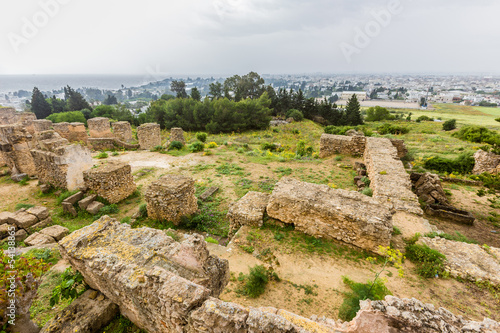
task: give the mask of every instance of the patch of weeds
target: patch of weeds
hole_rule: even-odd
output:
[[[119,156],[119,153],[117,151],[113,151],[115,152],[112,152],[112,156]]]
[[[148,216],[147,209],[147,205],[148,204],[144,203],[139,206],[139,212],[140,218],[144,218]]]
[[[119,212],[118,206],[115,204],[110,204],[112,205],[107,205],[101,208],[97,214],[95,215],[94,216],[94,221],[105,215],[115,214]]]
[[[343,159],[343,157],[339,155],[335,157],[334,160],[338,162],[342,161]]]
[[[279,167],[272,172],[278,173],[280,177],[285,176],[291,175],[290,174],[294,171],[291,168]]]
[[[392,235],[401,235],[401,231],[400,230],[397,226],[393,226],[393,230]]]
[[[193,173],[196,173],[204,171],[212,168],[216,166],[213,164],[205,164],[199,163],[201,164],[198,164],[193,167],[192,166]]]
[[[250,254],[252,254],[254,251],[255,250],[253,246],[249,245],[240,245],[239,247],[244,251]]]
[[[211,237],[206,237],[205,240],[206,242],[216,244],[218,245],[219,243],[217,240]]]
[[[28,209],[33,207],[36,206],[32,204],[18,203],[20,204],[16,204],[15,209],[16,211],[25,208],[23,209]]]
[[[258,185],[259,189],[269,192],[273,191],[276,181],[272,179],[266,179],[268,180],[263,180],[258,182],[257,187]]]
[[[18,182],[19,185],[24,186],[28,185],[28,181],[30,180],[29,176],[25,176],[23,179]]]
[[[173,230],[171,229],[167,229],[165,232],[166,234],[177,242],[180,241],[181,237]]]
[[[128,216],[123,218],[120,220],[121,223],[130,224],[131,220],[131,218],[132,217]]]
[[[241,167],[235,164],[224,163],[224,164],[217,166],[216,169],[217,173],[221,174],[222,175],[228,175],[243,176],[244,174],[244,168]]]
[[[99,159],[103,159],[108,158],[108,154],[105,152],[100,152],[97,156],[96,154],[96,158]]]
[[[32,249],[28,251],[23,255],[26,258],[34,258],[39,260],[43,260],[44,262],[52,264],[56,264],[61,258],[60,254],[58,250],[46,249]]]
[[[303,290],[304,290],[305,295],[311,295],[316,296],[319,294],[313,290],[315,289],[313,288],[317,288],[319,287],[315,284],[311,286],[312,285],[308,285],[296,284],[292,282],[288,282],[299,291],[302,289]]]
[[[253,267],[249,268],[249,274],[247,275],[240,274],[238,278],[240,282],[246,281],[243,287],[238,289],[236,292],[247,296],[252,298],[256,298],[265,292],[266,287],[268,283],[271,279],[278,281],[280,280],[276,273],[271,270],[267,270],[264,266],[260,265],[256,265]]]
[[[89,288],[85,282],[83,277],[81,273],[77,271],[73,272],[72,268],[68,267],[62,274],[62,280],[60,284],[53,289],[50,301],[51,306],[58,304],[61,299],[67,299],[74,300]]]
[[[486,196],[486,192],[485,190],[481,188],[482,189],[477,190],[476,194],[480,197],[484,196],[485,194]]]
[[[181,227],[189,229],[194,229],[202,232],[206,232],[213,235],[224,237],[224,238],[228,236],[229,228],[229,224],[226,218],[227,211],[222,211],[218,209],[221,199],[216,198],[211,201],[205,201],[207,202],[198,201],[199,213],[190,217],[184,217],[181,222]]]
[[[361,193],[370,197],[374,196],[373,195],[373,190],[371,189],[372,188],[366,187],[361,191]]]
[[[147,333],[146,331],[139,328],[132,323],[129,319],[125,317],[120,314],[119,314],[101,331],[98,332],[101,333]]]
[[[446,258],[443,254],[436,250],[432,249],[425,245],[421,245],[415,244],[416,240],[414,240],[419,238],[415,237],[406,245],[406,257],[411,261],[415,263],[416,265],[417,274],[425,278],[433,278],[437,276],[441,276],[445,275],[444,266],[444,262]]]
[[[440,237],[449,240],[453,241],[457,241],[472,244],[479,244],[479,242],[473,239],[470,239],[464,235],[457,231],[455,231],[455,234],[441,233],[441,234],[434,232],[428,233],[423,236],[431,238]]]

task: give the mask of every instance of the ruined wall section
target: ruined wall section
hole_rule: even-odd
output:
[[[30,176],[36,176],[36,168],[32,157],[30,151],[33,145],[32,141],[33,139],[32,135],[20,124],[16,124],[14,125],[4,125],[0,126],[0,150],[4,161],[10,169],[12,174],[24,173]]]
[[[110,123],[109,119],[105,117],[98,117],[94,118],[88,119],[87,124],[88,124],[89,134],[91,138],[113,138],[114,134],[111,132]]]
[[[110,163],[101,164],[83,172],[85,186],[91,191],[112,203],[117,203],[131,195],[135,191],[136,187],[131,172],[131,167],[129,164],[108,162]]]
[[[137,128],[137,135],[139,143],[141,149],[148,150],[161,145],[161,132],[160,125],[155,123],[147,123],[143,124]]]
[[[353,136],[335,135],[323,133],[321,137],[320,142],[320,151],[319,155],[321,159],[335,154],[354,155],[361,156],[365,149],[365,145],[366,137],[362,136]]]

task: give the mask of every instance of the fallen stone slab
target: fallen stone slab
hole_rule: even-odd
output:
[[[49,217],[37,223],[29,228],[28,229],[27,231],[31,233],[35,231],[36,230],[42,229],[46,227],[52,223],[52,221],[51,217]]]
[[[0,239],[3,239],[9,236],[9,232],[16,231],[17,229],[18,228],[14,225],[12,224],[3,223],[5,224],[0,225]]]
[[[20,242],[25,240],[28,236],[27,232],[23,229],[19,229],[21,230],[16,231],[15,236],[15,241]]]
[[[219,188],[214,186],[212,186],[202,193],[199,197],[200,200],[205,201],[216,192],[217,192]]]
[[[269,194],[254,191],[250,191],[236,202],[230,204],[227,215],[230,222],[230,229],[229,234],[233,235],[241,226],[246,225],[260,227],[263,225],[264,214],[269,201]]]
[[[40,233],[46,235],[50,236],[56,240],[57,241],[61,240],[63,238],[69,234],[69,229],[61,226],[59,225],[55,225],[41,230]]]
[[[389,246],[392,232],[391,212],[388,207],[376,199],[357,192],[331,188],[327,186],[303,182],[284,176],[276,185],[274,190],[269,199],[267,214],[271,217],[286,223],[293,223],[298,230],[315,237],[337,239],[373,252],[378,253],[380,246]]]
[[[79,201],[78,204],[80,208],[80,209],[85,210],[97,197],[97,195],[93,194]]]
[[[40,221],[47,219],[49,216],[49,212],[47,208],[42,206],[36,206],[28,209],[27,212],[31,214],[36,216]]]
[[[68,203],[69,203],[73,205],[82,199],[84,194],[82,191],[80,191],[72,195],[64,200],[62,201]]]
[[[26,229],[32,226],[38,222],[38,218],[34,215],[28,213],[25,209],[17,210],[14,214],[9,217],[9,223],[14,224],[19,228]]]
[[[462,210],[452,207],[443,205],[435,204],[430,204],[426,206],[425,211],[428,215],[435,216],[451,221],[462,224],[469,225],[473,225],[475,218],[470,212]]]
[[[11,175],[11,179],[15,182],[20,182],[29,177],[26,173],[19,173]]]
[[[64,201],[62,202],[63,212],[70,214],[74,217],[78,216],[77,215],[77,212],[74,206],[71,202],[64,202]]]
[[[476,281],[488,281],[494,286],[500,286],[500,249],[492,247],[488,248],[484,248],[476,244],[471,244],[447,240],[443,238],[437,237],[433,238],[423,237],[418,242],[438,251],[446,256],[445,265],[445,269],[453,277],[458,277],[475,282]]]
[[[4,212],[0,212],[0,225],[4,224],[9,222],[9,220],[13,215],[13,213],[5,211]]]
[[[72,332],[85,333],[93,333],[98,331],[109,324],[119,312],[118,306],[110,301],[107,297],[98,291],[89,289],[49,321],[45,325],[39,333],[68,333]]]
[[[364,136],[353,136],[335,135],[323,133],[321,137],[320,142],[320,150],[319,154],[320,158],[324,158],[333,155],[338,154],[353,155],[362,156],[365,149],[365,145],[366,139]]]
[[[24,240],[24,243],[28,246],[37,246],[41,245],[54,243],[56,242],[54,238],[50,236],[36,232],[35,232]]]
[[[442,187],[440,178],[437,174],[427,173],[421,174],[417,173],[413,173],[409,176],[412,182],[416,193],[420,200],[428,204],[434,204],[449,205],[449,202],[444,191]]]
[[[103,203],[96,201],[94,201],[88,205],[86,209],[87,211],[88,212],[93,215],[97,214],[100,210],[102,208],[105,206]]]
[[[160,230],[149,228],[132,229],[128,224],[122,224],[118,221],[107,216],[103,216],[92,224],[68,235],[59,242],[60,251],[64,259],[68,260],[74,268],[81,272],[87,282],[92,288],[99,290],[120,307],[122,313],[138,326],[150,332],[181,332],[187,321],[189,313],[200,305],[210,296],[217,297],[225,287],[229,279],[228,261],[210,255],[203,237],[199,235],[184,235],[180,241],[176,241]]]

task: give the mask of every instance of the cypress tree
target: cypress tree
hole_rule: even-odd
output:
[[[52,109],[50,105],[46,100],[42,93],[41,93],[37,87],[34,87],[32,97],[31,104],[31,108],[32,112],[34,112],[38,120],[39,119],[44,119],[52,113]]]
[[[346,107],[346,117],[347,125],[355,126],[357,125],[361,125],[363,124],[363,120],[361,116],[360,109],[360,105],[356,96],[356,94],[353,94],[351,98],[348,101]]]

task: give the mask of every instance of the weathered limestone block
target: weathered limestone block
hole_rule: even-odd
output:
[[[108,150],[121,149],[119,148],[128,149],[137,149],[141,147],[137,144],[131,144],[121,141],[116,138],[88,138],[88,143],[91,148],[96,151],[99,150],[103,151]]]
[[[229,234],[234,235],[239,228],[244,225],[259,227],[262,227],[264,215],[269,199],[269,194],[254,191],[250,191],[239,200],[229,205],[227,216],[230,222],[230,229]]]
[[[17,230],[14,236],[15,237],[15,241],[20,242],[25,240],[28,236],[27,232],[23,229],[18,229],[20,230]]]
[[[46,227],[50,224],[52,223],[52,221],[51,217],[47,217],[49,218],[44,219],[30,227],[26,230],[30,233],[32,233],[36,230],[39,230]]]
[[[181,142],[181,143],[185,144],[184,132],[183,132],[182,128],[171,128],[170,133],[170,142],[177,141]]]
[[[202,193],[199,197],[200,200],[205,201],[216,192],[220,189],[219,188],[214,186],[210,187]]]
[[[473,174],[480,174],[485,172],[492,173],[499,173],[497,168],[500,163],[500,155],[495,154],[492,152],[487,152],[482,150],[478,150],[474,155],[475,163],[473,170]]]
[[[94,201],[88,205],[86,209],[90,214],[95,215],[100,211],[100,209],[104,207],[104,204],[100,202],[96,201]]]
[[[16,226],[12,224],[5,223],[0,225],[0,240],[5,238],[9,236],[9,232],[18,230]]]
[[[62,202],[63,212],[70,214],[74,217],[76,217],[78,214],[75,208],[72,203],[66,202]]]
[[[70,133],[70,128],[69,130],[70,124],[67,122],[62,122],[58,123],[53,123],[52,126],[54,131],[58,133],[61,137],[69,141]]]
[[[131,167],[129,164],[113,162],[110,162],[105,164],[101,164],[84,172],[83,174],[86,187],[98,195],[112,203],[116,203],[128,197],[135,191],[136,187],[131,172]]]
[[[32,207],[27,210],[27,213],[34,215],[41,221],[47,219],[49,216],[49,212],[47,208],[42,206],[34,206],[36,207]]]
[[[88,130],[89,128],[89,134],[91,138],[110,138],[114,137],[113,133],[111,132],[110,123],[109,119],[105,117],[95,117],[97,118],[92,118],[87,120]]]
[[[284,176],[277,184],[270,198],[266,213],[271,217],[286,223],[294,223],[296,229],[315,237],[322,237],[341,240],[372,252],[379,252],[378,246],[389,246],[392,230],[391,213],[388,207],[377,200],[357,192],[331,188],[327,186],[303,182]]]
[[[393,205],[395,209],[422,216],[423,212],[419,204],[417,196],[412,192],[410,178],[405,169],[403,164],[397,156],[397,149],[394,147],[389,139],[368,137],[366,140],[366,147],[364,155],[364,159],[368,175],[371,181],[370,187],[373,189],[373,196]]]
[[[90,195],[87,197],[78,201],[78,206],[79,204],[80,209],[84,210],[96,199],[97,195],[93,194],[94,195]]]
[[[116,138],[124,142],[129,142],[133,140],[133,138],[131,126],[129,122],[125,121],[118,121],[120,122],[115,122],[111,124],[113,131],[114,134]]]
[[[461,316],[456,316],[444,308],[440,308],[436,309],[433,304],[425,304],[416,299],[402,299],[392,296],[386,296],[384,301],[372,301],[370,300],[360,301],[360,310],[352,321],[339,324],[336,328],[335,332],[346,333],[370,333],[393,332],[424,333],[451,332],[470,332],[491,333],[500,331],[500,323],[494,321],[490,319],[485,319],[481,322],[470,321],[466,320]]]
[[[19,117],[18,112],[14,109],[16,108],[8,107],[0,107],[0,125],[9,125],[17,123],[19,121]]]
[[[404,140],[398,139],[389,139],[394,147],[396,148],[397,152],[397,157],[401,159],[401,158],[405,157],[408,153],[408,150],[405,144],[404,145]]]
[[[63,238],[69,234],[69,229],[61,226],[59,225],[55,225],[41,230],[40,233],[49,236],[53,238],[57,241],[59,241]]]
[[[432,238],[424,237],[419,239],[419,243],[424,244],[440,252],[446,256],[445,269],[454,277],[460,277],[472,281],[488,281],[495,286],[500,286],[500,257],[497,255],[500,254],[500,249],[492,247],[490,249],[486,249],[476,244],[471,244],[447,240],[439,237]]]
[[[36,176],[36,167],[30,152],[33,144],[32,141],[32,135],[21,125],[18,124],[14,125],[8,125],[0,126],[0,151],[2,151],[3,159],[11,171],[12,176],[20,173],[24,173],[30,176]]]
[[[83,198],[84,193],[81,191],[78,192],[66,198],[63,202],[69,203],[72,205],[73,205],[77,202]]]
[[[51,244],[56,242],[54,238],[50,236],[41,233],[35,232],[24,240],[25,244],[29,246],[35,246],[47,244]]]
[[[63,257],[69,261],[73,267],[80,271],[89,285],[93,288],[100,291],[121,308],[121,313],[138,326],[150,332],[182,332],[182,327],[187,324],[189,313],[198,307],[210,296],[217,297],[225,287],[229,279],[229,269],[227,260],[223,260],[209,254],[206,243],[200,235],[186,235],[178,242],[174,240],[163,231],[150,228],[131,229],[128,224],[122,224],[106,215],[91,225],[71,233],[59,242],[60,251]]]
[[[428,204],[433,204],[438,203],[442,205],[449,205],[449,202],[443,189],[441,183],[441,181],[438,175],[430,173],[418,174],[414,173],[410,176],[416,193],[420,200]]]
[[[82,333],[91,333],[98,332],[112,321],[119,312],[118,306],[110,301],[106,296],[95,290],[89,289],[53,318],[41,329],[40,333],[71,333],[75,332]]]
[[[323,133],[321,137],[320,144],[320,151],[319,155],[321,159],[332,155],[338,154],[355,155],[363,155],[365,148],[365,144],[366,138],[363,136],[351,136],[335,135]]]
[[[139,143],[141,149],[148,150],[161,145],[161,132],[160,125],[155,123],[147,123],[143,124],[137,128],[137,135]]]
[[[425,208],[426,213],[431,216],[435,216],[451,221],[462,224],[473,225],[475,218],[472,213],[449,206],[442,205],[438,204],[428,204]]]
[[[87,131],[84,123],[77,122],[73,122],[69,124],[69,136],[67,139],[71,142],[79,142],[86,143],[88,138]]]
[[[51,129],[52,125],[52,121],[51,121],[47,119],[42,119],[38,120],[34,120],[33,123],[34,133],[46,131]]]
[[[147,204],[147,208],[148,216],[153,219],[170,221],[177,225],[181,222],[181,217],[190,215],[196,212],[198,209],[194,186],[195,180],[189,177],[181,175],[164,175],[149,186],[145,195],[145,200]]]
[[[5,224],[3,223],[8,223],[10,218],[14,215],[13,213],[5,211],[1,212],[0,213],[0,225]]]
[[[35,142],[34,149],[37,149],[49,151],[53,151],[56,149],[69,143],[69,141],[61,136],[58,132],[51,130],[44,131],[35,133],[34,140]]]
[[[26,229],[32,226],[38,222],[39,222],[37,216],[29,213],[24,209],[21,209],[17,211],[10,217],[8,222],[15,225],[19,228]]]

